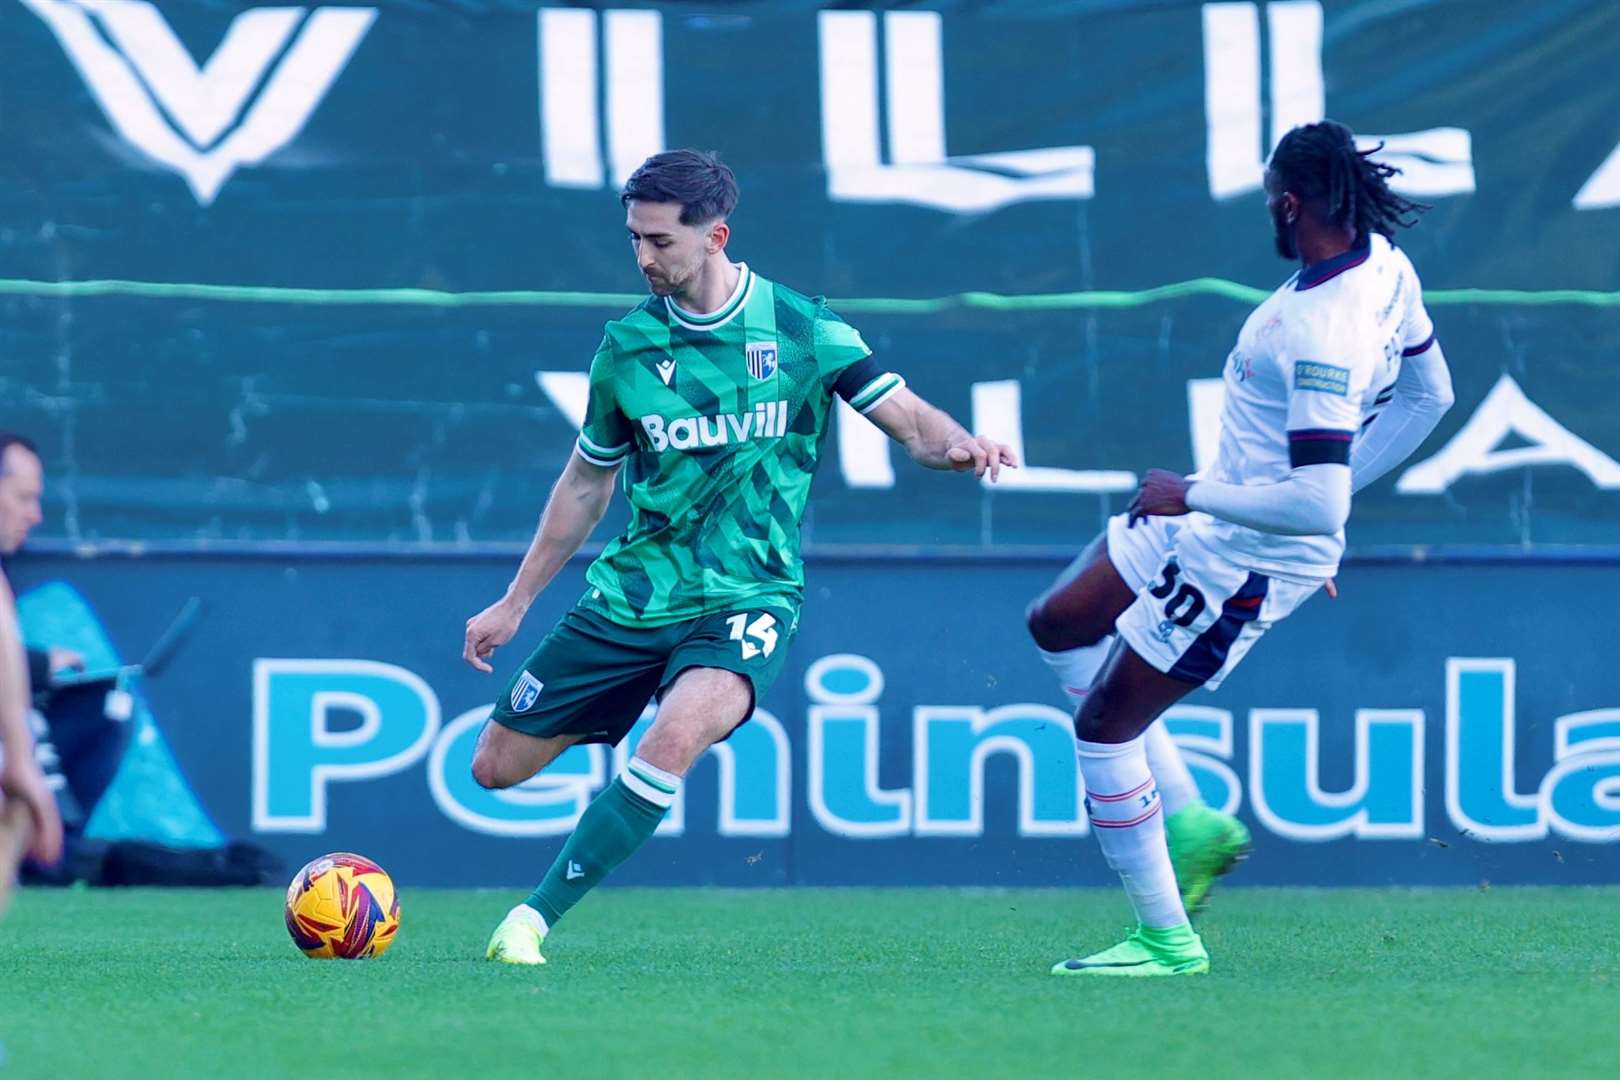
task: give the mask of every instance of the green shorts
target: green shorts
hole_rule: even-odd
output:
[[[616,744],[630,731],[651,699],[662,694],[686,668],[707,667],[732,671],[749,679],[756,704],[781,673],[796,620],[781,608],[726,611],[654,628],[626,627],[582,606],[567,612],[513,677],[497,702],[490,718],[506,727],[541,738],[567,734],[582,736],[580,742]]]

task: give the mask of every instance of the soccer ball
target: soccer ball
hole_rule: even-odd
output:
[[[316,858],[301,869],[289,885],[285,905],[285,924],[294,942],[308,957],[352,959],[381,956],[390,945],[399,927],[400,909],[395,887],[387,873],[370,859],[351,853],[332,853]]]

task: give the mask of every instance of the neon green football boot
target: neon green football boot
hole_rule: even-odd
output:
[[[544,925],[537,912],[525,905],[520,905],[509,912],[493,933],[486,950],[486,959],[516,965],[542,965],[546,962],[539,949],[545,936]]]
[[[1200,914],[1207,904],[1210,891],[1217,878],[1227,873],[1248,854],[1251,842],[1250,832],[1237,818],[1213,809],[1202,803],[1193,803],[1168,816],[1165,822],[1166,838],[1183,904],[1189,916]]]
[[[1054,976],[1085,976],[1144,977],[1207,974],[1210,968],[1209,956],[1200,938],[1189,923],[1166,929],[1153,929],[1138,925],[1122,943],[1086,957],[1059,962],[1050,970]]]

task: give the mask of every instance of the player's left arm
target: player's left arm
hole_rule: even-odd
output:
[[[1422,301],[1421,284],[1410,289],[1401,338],[1402,360],[1391,400],[1363,432],[1354,445],[1351,460],[1353,490],[1359,492],[1405,460],[1423,443],[1455,401],[1448,366],[1435,334],[1435,328]],[[1416,283],[1415,270],[1410,279]]]
[[[1017,467],[1018,462],[1012,449],[987,437],[972,435],[944,411],[928,403],[906,387],[902,387],[866,414],[873,423],[905,448],[913,460],[927,468],[960,472],[972,471],[977,478],[988,474],[992,482],[998,480],[1001,467]]]
[[[880,366],[858,331],[829,310],[823,302],[816,311],[814,333],[815,354],[826,391],[841,398],[905,448],[913,460],[927,468],[965,472],[996,481],[1002,467],[1018,467],[1015,453],[1008,447],[985,437],[972,435],[945,412],[929,404],[909,389],[903,377]]]

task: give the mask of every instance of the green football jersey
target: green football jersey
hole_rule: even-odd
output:
[[[736,290],[720,310],[703,316],[684,312],[672,301],[654,295],[619,320],[610,321],[591,365],[589,401],[576,452],[598,466],[624,465],[622,484],[631,506],[630,523],[590,566],[585,604],[624,626],[657,626],[728,609],[772,606],[796,611],[804,590],[799,528],[837,392],[861,411],[870,411],[905,384],[897,375],[880,369],[857,331],[828,310],[825,303],[764,279],[743,265]]]

